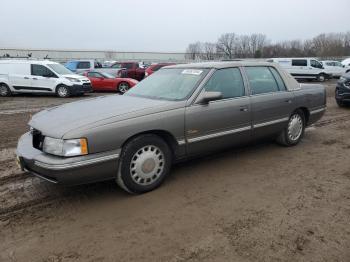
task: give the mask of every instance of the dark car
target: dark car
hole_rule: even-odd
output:
[[[175,63],[160,63],[151,65],[149,67],[148,66],[145,72],[145,77],[146,77],[152,74],[157,71],[163,67],[173,65],[175,65]]]
[[[335,97],[337,104],[341,107],[347,104],[350,104],[350,73],[346,73],[348,74],[345,74],[338,80],[335,92]]]

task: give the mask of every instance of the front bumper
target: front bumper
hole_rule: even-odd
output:
[[[336,87],[336,89],[335,96],[336,100],[344,102],[350,102],[350,89],[348,88],[347,88],[341,84],[338,83]]]
[[[18,143],[17,150],[17,161],[20,165],[22,169],[27,171],[41,178],[49,181],[55,183],[70,185],[91,183],[92,182],[114,179],[117,174],[120,150],[115,150],[102,153],[90,154],[85,156],[73,157],[60,157],[51,155],[43,152],[33,147],[32,142],[32,136],[30,132],[28,132],[21,137]]]
[[[87,84],[79,85],[75,84],[71,86],[69,86],[69,91],[71,95],[77,95],[86,93],[94,91],[93,90],[91,84]]]

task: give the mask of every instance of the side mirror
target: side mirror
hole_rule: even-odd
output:
[[[206,92],[202,93],[197,101],[199,103],[207,104],[208,103],[211,101],[213,101],[218,100],[223,98],[221,97],[223,97],[221,92],[217,92],[205,91]]]

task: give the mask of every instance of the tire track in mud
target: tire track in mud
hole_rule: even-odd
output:
[[[34,208],[44,208],[51,205],[57,205],[61,202],[67,201],[70,199],[75,199],[75,200],[84,198],[97,192],[105,192],[117,186],[111,180],[109,186],[99,184],[85,185],[72,188],[65,188],[50,184],[35,177],[25,172],[16,171],[6,176],[0,177],[0,220],[9,218],[16,213],[29,211]],[[323,127],[339,123],[339,122],[350,121],[350,115],[343,115],[338,117],[329,117],[312,125],[314,127]],[[5,199],[5,205],[1,202],[1,198]],[[9,198],[17,198],[14,200]]]

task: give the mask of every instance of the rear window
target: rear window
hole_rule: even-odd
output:
[[[292,62],[292,66],[307,66],[307,60],[305,59],[293,59]]]

